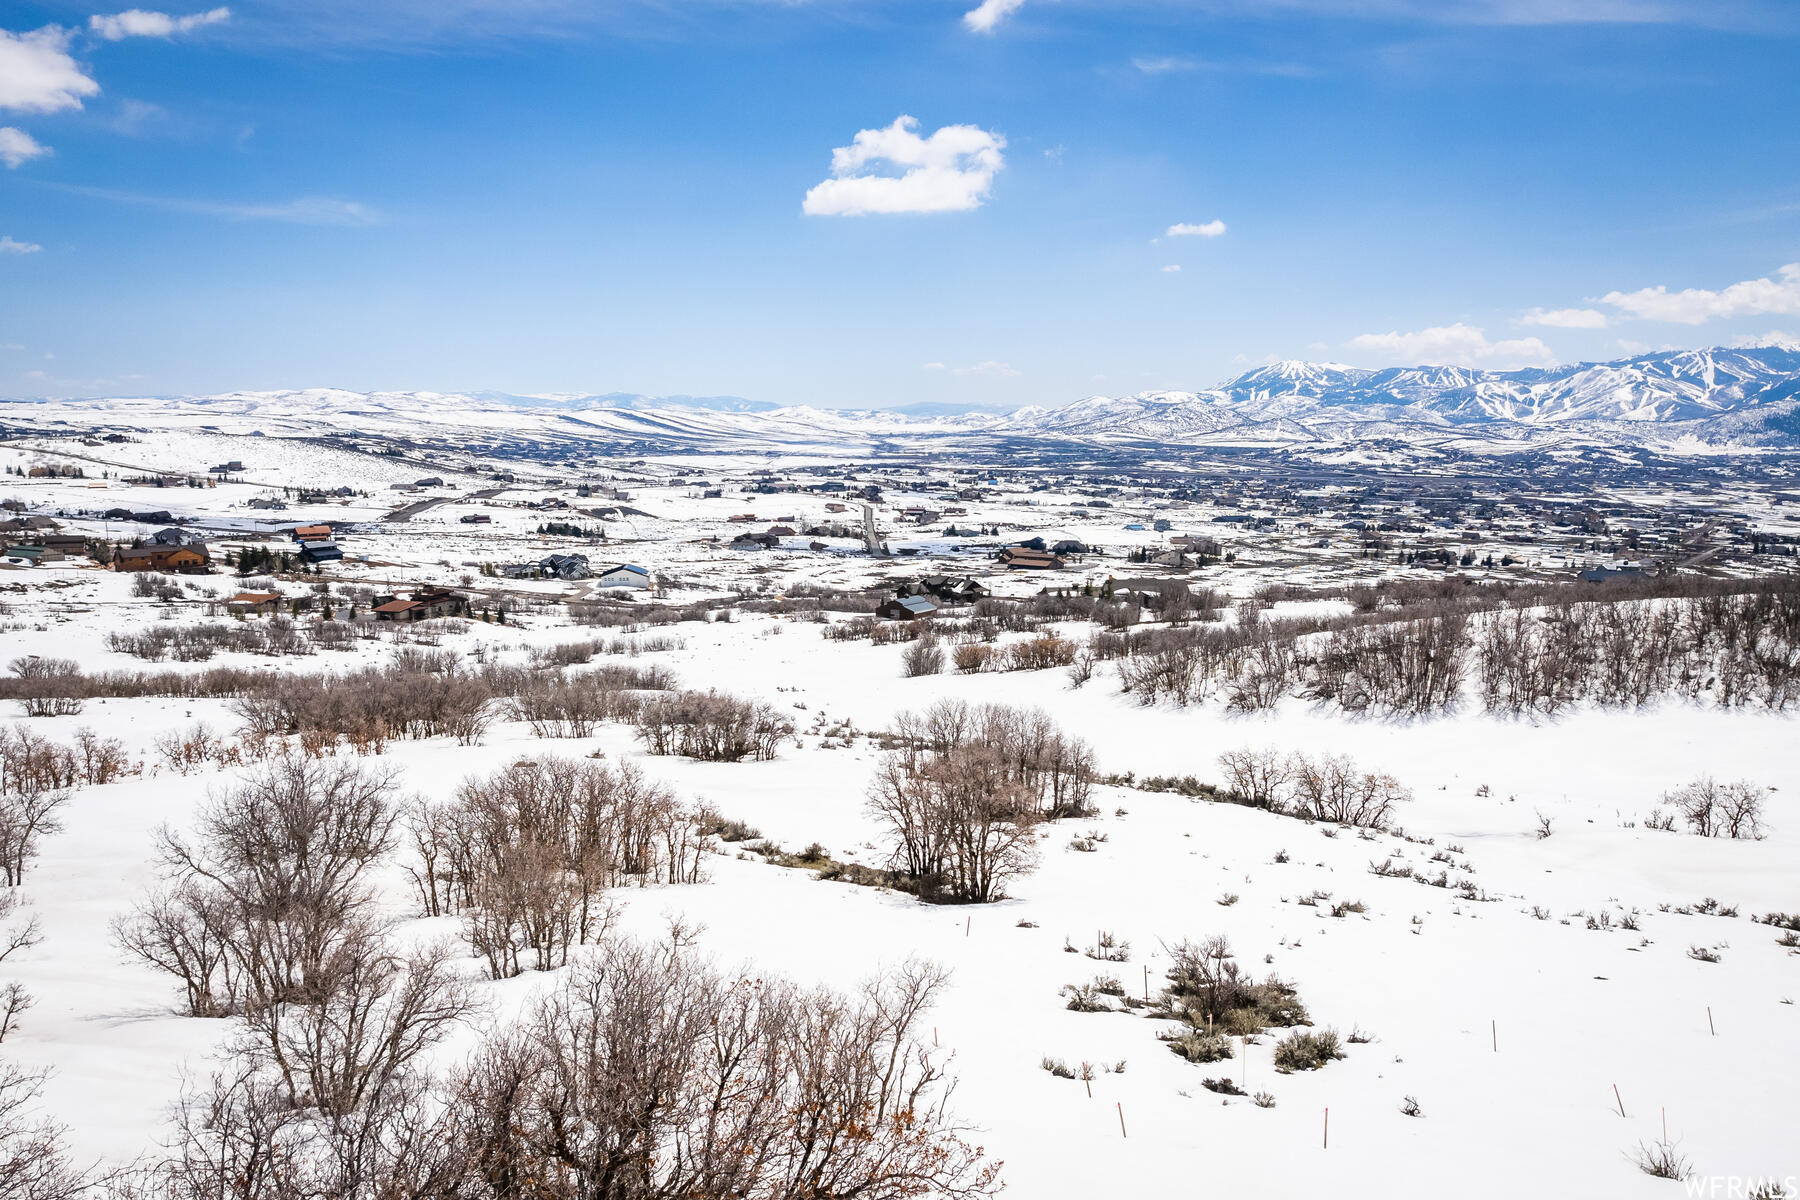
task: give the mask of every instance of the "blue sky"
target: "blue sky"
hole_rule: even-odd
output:
[[[5,0],[0,23],[0,396],[146,395],[293,387],[720,394],[844,408],[941,401],[1008,406],[1212,383],[1274,357],[1506,367],[1620,357],[1648,349],[1800,338],[1800,5],[1784,0],[829,0],[283,0],[140,10]]]

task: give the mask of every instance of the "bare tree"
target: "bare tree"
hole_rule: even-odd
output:
[[[216,891],[234,913],[228,950],[237,960],[239,978],[256,1002],[267,1004],[316,997],[333,971],[332,958],[374,904],[365,873],[392,848],[397,813],[391,802],[392,776],[348,761],[311,759],[290,753],[248,773],[240,786],[200,806],[193,843],[166,829],[159,836],[165,874],[173,880]]]
[[[1663,803],[1672,807],[1686,823],[1692,832],[1704,837],[1759,839],[1763,835],[1762,814],[1766,789],[1747,781],[1721,783],[1709,776],[1703,776],[1664,795]]]
[[[1410,793],[1390,774],[1360,771],[1348,757],[1340,755],[1324,755],[1314,758],[1296,752],[1289,760],[1295,806],[1301,814],[1316,820],[1377,829],[1386,828],[1398,803],[1411,799]]]
[[[1285,789],[1291,774],[1290,763],[1274,749],[1254,750],[1247,748],[1223,752],[1217,759],[1225,774],[1227,792],[1234,802],[1271,811],[1282,811],[1285,806]]]
[[[650,781],[634,766],[547,757],[519,762],[488,778],[465,781],[451,801],[438,805],[415,803],[406,819],[419,857],[410,868],[426,914],[461,913],[469,941],[497,979],[528,969],[547,970],[566,964],[571,947],[602,937],[614,912],[603,892],[619,885],[697,882],[706,846],[695,821],[668,789]]]
[[[186,1013],[196,1017],[220,1017],[240,1010],[244,994],[239,973],[243,957],[233,952],[241,943],[242,914],[225,889],[204,880],[189,878],[148,894],[128,913],[116,918],[112,926],[114,942],[129,956],[175,976],[183,984]]]
[[[62,829],[60,812],[68,803],[69,793],[64,790],[34,790],[0,793],[0,882],[11,888],[23,882],[27,869],[37,856],[41,839]]]
[[[410,1076],[396,1080],[360,1108],[346,1113],[323,1113],[295,1106],[281,1084],[244,1058],[235,1058],[202,1089],[185,1092],[176,1108],[176,1127],[169,1152],[146,1168],[136,1192],[146,1200],[316,1200],[320,1197],[371,1198],[378,1200],[463,1200],[480,1194],[454,1144],[441,1101],[423,1080]]]
[[[0,1062],[0,1196],[12,1200],[73,1200],[87,1193],[94,1183],[88,1173],[73,1166],[63,1140],[63,1128],[34,1112],[44,1075],[25,1071],[12,1063]]]
[[[879,768],[868,792],[867,811],[885,828],[895,868],[911,879],[922,897],[981,903],[1003,898],[1008,883],[1034,866],[1037,857],[1033,829],[1039,818],[1031,791],[1009,775],[1004,757],[990,746],[963,745],[944,753],[890,756]]]
[[[280,1080],[292,1104],[338,1115],[353,1113],[379,1097],[387,1087],[406,1076],[416,1059],[471,1014],[475,1001],[457,973],[455,952],[443,945],[424,947],[403,956],[396,953],[375,933],[361,929],[345,940],[332,958],[330,979],[303,1003],[252,1003],[245,1016],[249,1034],[239,1050]]]

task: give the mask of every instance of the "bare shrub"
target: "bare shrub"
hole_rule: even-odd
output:
[[[1396,805],[1411,800],[1411,793],[1389,774],[1362,771],[1345,755],[1323,755],[1315,758],[1296,752],[1290,759],[1289,765],[1293,788],[1292,797],[1296,813],[1321,821],[1384,830],[1391,821]]]
[[[1653,1177],[1674,1180],[1686,1180],[1692,1173],[1691,1159],[1679,1152],[1675,1144],[1664,1140],[1659,1140],[1649,1144],[1641,1143],[1634,1150],[1627,1153],[1627,1157],[1644,1173]]]
[[[68,659],[28,656],[15,659],[10,663],[10,670],[22,685],[20,701],[26,717],[48,717],[79,714],[84,706],[79,665]]]
[[[168,730],[153,738],[153,747],[169,769],[184,776],[196,771],[238,764],[242,760],[238,746],[216,733],[203,722],[189,727]]]
[[[951,653],[951,661],[956,672],[963,674],[978,673],[988,668],[995,656],[995,650],[992,646],[975,642],[956,644]]]
[[[1291,763],[1272,748],[1259,751],[1247,748],[1223,752],[1217,760],[1224,772],[1226,795],[1235,803],[1272,811],[1282,811],[1285,806],[1286,787],[1291,777]]]
[[[1167,970],[1167,982],[1157,1001],[1160,1014],[1181,1023],[1183,1029],[1170,1037],[1183,1037],[1191,1033],[1253,1035],[1272,1027],[1286,1027],[1310,1023],[1293,987],[1273,974],[1259,982],[1244,972],[1233,955],[1227,939],[1217,936],[1197,942],[1183,942],[1169,949],[1172,964]],[[1206,1058],[1193,1058],[1192,1051],[1203,1047],[1174,1047],[1177,1052],[1196,1061],[1214,1061]]]
[[[70,748],[37,734],[24,725],[0,726],[0,795],[18,795],[71,789],[83,780],[81,764]]]
[[[450,802],[439,805],[416,801],[405,817],[418,858],[408,866],[427,915],[463,914],[467,939],[495,979],[565,965],[572,947],[603,937],[614,913],[603,892],[616,886],[698,882],[706,844],[694,816],[683,809],[669,790],[646,779],[633,765],[615,767],[594,761],[547,758],[519,762],[489,778],[465,782]]]
[[[998,1189],[998,1167],[968,1143],[946,1104],[951,1084],[914,1029],[942,983],[941,972],[914,963],[850,996],[801,989],[778,979],[725,978],[676,941],[658,946],[616,941],[604,946],[526,1018],[521,1029],[491,1038],[456,1085],[457,1146],[485,1187],[510,1194],[516,1180],[546,1180],[531,1194],[559,1199],[622,1194],[656,1200],[698,1196],[985,1196]]]
[[[712,692],[684,691],[650,700],[640,706],[633,719],[639,736],[651,753],[681,755],[706,761],[735,762],[747,759],[762,761],[773,759],[781,742],[793,734],[793,723],[767,704]]]
[[[396,655],[394,665],[342,675],[285,674],[262,680],[235,700],[233,708],[250,732],[268,736],[294,736],[376,746],[390,738],[418,739],[447,735],[466,745],[478,742],[496,713],[496,700],[506,681],[462,669],[452,654],[430,655],[414,650]]]
[[[915,677],[939,674],[944,670],[945,654],[941,646],[935,638],[922,637],[909,645],[902,655],[903,674],[907,677]]]
[[[1748,781],[1721,783],[1707,775],[1663,795],[1662,801],[1684,820],[1690,831],[1701,836],[1737,839],[1759,839],[1763,836],[1762,815],[1766,789]]]
[[[1038,670],[1069,666],[1074,662],[1078,648],[1074,642],[1054,635],[1043,635],[1012,644],[1005,649],[1006,668],[1010,670]]]
[[[89,785],[104,785],[122,777],[130,771],[129,761],[122,743],[118,738],[102,738],[91,729],[83,727],[77,730],[73,751],[79,768],[82,782]]]
[[[1292,1032],[1277,1043],[1273,1057],[1276,1070],[1281,1073],[1318,1069],[1337,1059],[1345,1057],[1339,1036],[1332,1030],[1308,1031]]]

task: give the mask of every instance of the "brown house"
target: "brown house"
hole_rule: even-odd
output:
[[[204,546],[167,546],[154,545],[138,548],[117,548],[112,557],[113,569],[119,571],[154,571],[193,574],[206,572],[209,568],[209,556]]]
[[[467,616],[469,609],[467,598],[447,590],[434,590],[416,593],[409,598],[393,597],[375,606],[372,610],[378,620],[399,621],[413,621],[450,616]]]
[[[263,593],[241,592],[229,598],[226,602],[227,609],[235,613],[263,613],[271,615],[279,612],[284,597],[279,593]]]
[[[316,540],[330,541],[333,535],[330,525],[311,525],[307,526],[297,526],[292,532],[293,539],[297,542],[304,542]]]
[[[1064,565],[1062,559],[1049,552],[1025,547],[1007,547],[1000,552],[997,560],[1001,565],[1010,569],[1054,570],[1059,569]]]

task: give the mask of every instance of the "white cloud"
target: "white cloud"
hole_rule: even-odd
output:
[[[4,163],[8,168],[14,168],[31,159],[48,155],[52,152],[22,130],[12,127],[0,127],[0,163]]]
[[[1575,308],[1548,310],[1534,307],[1519,318],[1521,324],[1557,328],[1582,329],[1598,329],[1607,327],[1607,315],[1595,309]]]
[[[967,377],[971,376],[997,378],[1018,376],[1022,373],[1007,363],[989,360],[963,367],[954,368],[951,373],[957,376]]]
[[[23,255],[39,252],[43,248],[39,244],[15,240],[11,235],[0,235],[0,253],[8,254]]]
[[[1765,278],[1735,283],[1721,290],[1691,289],[1671,293],[1664,285],[1631,292],[1609,292],[1600,301],[1641,319],[1696,325],[1715,319],[1764,314],[1800,315],[1800,263],[1791,263],[1780,268],[1775,278]]]
[[[1615,344],[1618,349],[1627,356],[1633,357],[1651,352],[1653,347],[1648,344],[1630,339],[1618,339]]]
[[[995,174],[1004,166],[1005,138],[972,125],[946,125],[925,138],[918,134],[919,121],[903,114],[889,128],[859,131],[850,146],[833,149],[832,177],[810,189],[803,200],[803,211],[810,215],[855,215],[961,211],[979,208],[989,192]],[[899,172],[886,174],[869,173],[878,169]]]
[[[0,29],[0,109],[42,113],[82,107],[82,98],[99,93],[99,86],[68,53],[68,32],[51,26],[36,31],[16,34]]]
[[[104,40],[117,41],[132,37],[155,37],[166,38],[198,28],[227,21],[231,15],[229,7],[219,7],[207,11],[178,17],[159,12],[134,9],[110,15],[93,15],[89,21],[89,29]]]
[[[358,202],[323,196],[307,196],[280,202],[221,202],[168,197],[68,184],[53,184],[58,190],[99,199],[232,220],[271,221],[308,225],[360,227],[378,224],[384,219],[381,213]]]
[[[976,8],[964,14],[963,22],[971,30],[978,33],[992,33],[1000,22],[1023,6],[1025,0],[983,0]]]
[[[1773,330],[1760,335],[1741,335],[1732,339],[1728,344],[1734,348],[1750,348],[1773,347],[1791,351],[1800,351],[1800,334]]]
[[[932,362],[923,363],[922,368],[926,370],[940,371],[945,369],[945,364],[941,362]]]
[[[140,136],[168,120],[168,111],[155,103],[129,98],[120,101],[115,111],[102,122],[106,128],[125,136]]]
[[[1200,64],[1195,59],[1173,56],[1159,56],[1155,57],[1136,57],[1132,59],[1132,66],[1142,73],[1152,75],[1197,70]]]
[[[1159,269],[1164,273],[1176,273],[1180,272],[1182,268],[1179,264],[1168,264]]]
[[[1221,236],[1226,232],[1226,224],[1221,220],[1216,219],[1203,223],[1175,223],[1167,229],[1165,236],[1173,237],[1184,236],[1197,236],[1209,238]]]
[[[1536,337],[1490,342],[1481,329],[1459,322],[1453,325],[1429,328],[1417,331],[1359,335],[1345,344],[1351,348],[1367,351],[1395,365],[1432,364],[1504,368],[1555,364],[1556,359],[1549,347]]]

